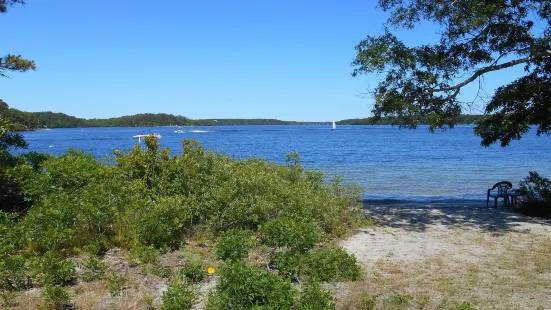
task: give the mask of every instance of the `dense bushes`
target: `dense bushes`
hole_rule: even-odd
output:
[[[216,249],[215,254],[220,260],[229,261],[237,261],[242,260],[248,256],[248,250],[252,247],[253,243],[251,239],[251,234],[246,231],[238,229],[232,229],[224,234],[220,239],[217,245]]]
[[[220,278],[217,284],[215,291],[210,294],[207,303],[207,309],[295,309],[328,310],[335,309],[332,294],[321,287],[318,282],[312,281],[305,283],[302,287],[301,293],[293,286],[289,280],[260,268],[248,265],[242,262],[233,262],[224,266],[220,273]]]
[[[282,247],[286,247],[292,251],[305,252],[309,250],[315,246],[319,237],[318,227],[313,223],[303,220],[299,221],[287,218],[276,218],[269,221],[262,227],[261,232],[264,236],[267,244],[273,246]]]
[[[531,171],[528,176],[520,183],[521,191],[525,195],[525,199],[518,209],[522,213],[527,215],[551,218],[551,180],[540,175],[536,172]]]
[[[291,309],[293,302],[293,296],[295,293],[290,281],[276,275],[274,275],[263,269],[248,265],[242,262],[229,263],[220,270],[220,278],[216,287],[216,294],[209,296],[208,309],[249,309],[255,306],[262,306],[268,309]]]
[[[357,261],[344,252],[333,248],[318,248],[322,242],[344,234],[363,222],[357,187],[342,185],[338,179],[325,184],[323,174],[304,170],[299,164],[299,156],[289,156],[289,165],[277,165],[261,159],[237,160],[207,151],[195,141],[182,141],[183,155],[171,157],[168,149],[160,150],[155,138],[147,138],[145,149],[138,145],[129,151],[116,153],[114,158],[102,160],[72,149],[66,155],[45,157],[35,161],[19,159],[18,164],[5,170],[6,175],[17,183],[32,206],[24,215],[0,212],[0,272],[3,277],[1,290],[14,291],[26,288],[30,284],[44,286],[49,303],[66,302],[68,296],[61,287],[75,281],[75,265],[65,258],[76,253],[87,252],[92,255],[100,255],[113,246],[130,249],[129,259],[139,264],[155,263],[160,253],[181,248],[188,239],[204,232],[218,240],[213,255],[224,261],[215,297],[211,297],[211,304],[260,305],[289,308],[298,298],[289,282],[298,278],[326,280],[349,280],[359,277]],[[122,279],[106,275],[104,265],[93,257],[83,267],[82,279],[88,281],[106,278],[115,295],[120,292]],[[270,247],[269,266],[255,267],[247,263],[249,252],[259,246]],[[205,276],[203,265],[190,263],[182,272],[189,283],[201,281]],[[184,287],[174,286],[166,297],[178,304],[190,296]],[[304,299],[321,294],[316,287],[305,291]]]

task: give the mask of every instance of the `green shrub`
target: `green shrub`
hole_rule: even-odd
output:
[[[551,216],[551,180],[541,176],[536,172],[529,171],[529,176],[519,183],[521,192],[525,194],[525,200],[517,210],[522,213],[531,216],[545,217],[550,218]]]
[[[84,271],[81,276],[84,282],[88,282],[92,281],[99,280],[105,277],[105,273],[107,268],[106,264],[101,262],[98,258],[92,256],[84,263],[82,267]]]
[[[371,310],[375,309],[377,300],[377,296],[372,296],[366,293],[365,293],[360,296],[359,300],[358,309],[363,310]]]
[[[183,310],[192,309],[198,300],[197,293],[188,285],[181,284],[177,283],[171,283],[166,291],[161,298],[163,302],[162,309],[171,310]]]
[[[48,285],[43,288],[42,293],[44,307],[48,309],[64,309],[71,301],[71,296],[67,287],[62,286],[58,285]]]
[[[39,255],[49,252],[71,254],[81,249],[93,254],[101,253],[113,246],[132,249],[130,258],[141,264],[156,263],[158,252],[178,248],[186,236],[197,234],[199,230],[223,236],[216,246],[216,257],[226,261],[245,259],[255,240],[242,230],[253,231],[261,227],[265,242],[280,247],[277,251],[290,251],[307,253],[317,242],[322,233],[329,238],[342,235],[362,221],[357,188],[335,182],[327,185],[323,173],[304,170],[298,163],[298,156],[289,156],[289,166],[271,163],[263,159],[252,158],[241,160],[207,151],[196,141],[183,140],[183,155],[169,156],[169,149],[161,150],[155,139],[148,139],[145,149],[139,145],[128,151],[115,153],[115,159],[99,160],[88,154],[72,150],[62,156],[52,156],[31,165],[26,160],[9,170],[10,175],[21,187],[22,193],[32,201],[32,207],[20,218],[2,213],[0,217],[0,260],[28,245],[30,251]],[[297,273],[290,269],[294,264],[279,259],[282,273]]]
[[[53,197],[45,197],[42,201],[36,202],[23,219],[21,223],[23,234],[22,236],[26,243],[31,244],[38,252],[43,253],[49,251],[57,251],[64,248],[72,248],[71,241],[75,235],[74,226],[76,209],[73,207],[74,199],[65,194],[61,194],[55,198]]]
[[[282,275],[289,278],[297,278],[304,273],[305,261],[306,256],[303,254],[294,252],[286,251],[275,253],[273,263],[280,273]]]
[[[35,274],[40,283],[46,286],[56,286],[69,284],[75,280],[75,265],[71,261],[63,259],[54,253],[49,252],[41,257],[36,258],[33,262],[34,270],[32,270]]]
[[[8,309],[13,308],[17,306],[16,300],[17,294],[14,292],[10,291],[6,291],[0,290],[0,306],[3,308]]]
[[[155,300],[154,296],[150,295],[144,295],[142,299],[142,300],[145,305],[147,310],[153,310],[155,309],[154,304],[154,300]]]
[[[12,256],[0,260],[0,291],[4,291],[11,292],[23,290],[28,288],[28,283],[27,276],[28,272],[25,258],[21,256]]]
[[[160,254],[158,250],[151,246],[147,246],[137,245],[130,251],[129,260],[136,263],[141,264],[154,264],[159,262],[159,256]]]
[[[155,266],[150,269],[150,273],[159,277],[164,278],[169,278],[173,276],[173,272],[171,268],[167,267],[159,267]]]
[[[189,259],[186,263],[184,267],[182,268],[181,273],[185,276],[186,280],[192,283],[197,283],[202,281],[206,278],[207,274],[206,268],[205,264],[201,261],[196,259]]]
[[[312,281],[303,286],[303,291],[300,293],[299,306],[294,309],[313,310],[332,310],[336,309],[331,292],[323,290],[319,283],[314,281]]]
[[[383,300],[383,305],[385,309],[394,309],[398,310],[405,309],[409,306],[411,301],[413,298],[413,296],[406,294],[395,292],[390,295]]]
[[[184,230],[184,224],[190,222],[190,212],[186,204],[185,199],[178,197],[170,197],[161,199],[151,203],[142,211],[139,219],[135,224],[136,233],[139,241],[145,245],[149,245],[161,250],[173,250],[179,248],[183,238]]]
[[[108,285],[108,289],[111,295],[114,296],[119,296],[122,291],[127,281],[126,277],[122,275],[115,273],[111,273],[107,278]]]
[[[318,228],[314,223],[302,221],[298,221],[294,219],[286,218],[276,218],[269,221],[262,226],[261,231],[267,244],[280,247],[286,247],[294,251],[305,252],[309,250],[315,246],[319,237]]]
[[[0,260],[6,257],[20,247],[19,243],[20,234],[17,223],[18,214],[0,211]]]
[[[242,262],[229,263],[220,270],[220,277],[217,283],[215,292],[209,295],[207,304],[207,308],[212,309],[225,309],[229,308],[238,309],[247,309],[255,307],[262,307],[262,309],[291,309],[295,292],[289,281],[260,268],[248,265]]]
[[[457,304],[455,308],[455,310],[476,310],[479,308],[474,307],[471,303],[466,301],[462,301],[462,302]]]
[[[306,266],[304,272],[310,277],[324,282],[331,281],[350,281],[359,280],[361,277],[361,269],[356,258],[341,248],[328,248],[326,249],[320,249],[307,256],[305,264]]]
[[[82,250],[87,253],[91,255],[98,255],[100,256],[104,254],[109,248],[109,244],[108,246],[107,240],[95,240],[97,241],[92,241],[83,246]]]
[[[216,257],[222,260],[227,261],[238,261],[243,259],[247,257],[250,249],[255,243],[252,241],[250,232],[239,229],[234,229],[228,231],[221,237],[216,246],[215,253]]]

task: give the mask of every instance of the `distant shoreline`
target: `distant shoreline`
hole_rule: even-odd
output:
[[[7,104],[5,109],[0,111],[1,116],[10,119],[14,126],[13,131],[30,131],[42,129],[63,128],[84,128],[107,127],[157,127],[180,126],[230,126],[253,125],[330,125],[333,121],[285,121],[277,119],[252,118],[246,119],[235,118],[205,119],[191,119],[183,116],[163,113],[146,113],[102,119],[86,119],[55,112],[27,112],[7,107]],[[384,117],[380,118],[372,117],[367,118],[349,119],[334,121],[338,125],[399,125],[398,119],[391,117]],[[483,115],[460,115],[457,120],[457,124],[476,124],[486,117]]]

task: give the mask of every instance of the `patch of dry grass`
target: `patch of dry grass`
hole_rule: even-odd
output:
[[[470,241],[489,250],[475,262],[464,261],[451,254],[437,254],[420,261],[407,262],[394,260],[390,258],[378,260],[369,267],[369,276],[363,281],[349,284],[345,293],[337,298],[338,309],[367,309],[363,301],[368,296],[376,299],[373,309],[476,309],[538,309],[551,304],[551,238],[545,235],[510,233],[497,236],[482,237],[473,235]]]
[[[43,300],[40,294],[40,290],[32,290],[30,291],[24,292],[17,297],[16,302],[16,309],[27,310],[33,310],[38,309],[42,306],[43,302]]]

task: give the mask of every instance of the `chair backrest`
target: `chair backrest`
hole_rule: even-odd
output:
[[[505,195],[508,190],[512,188],[512,183],[507,181],[502,181],[497,183],[493,186],[492,190],[497,188],[498,192],[498,195]]]

